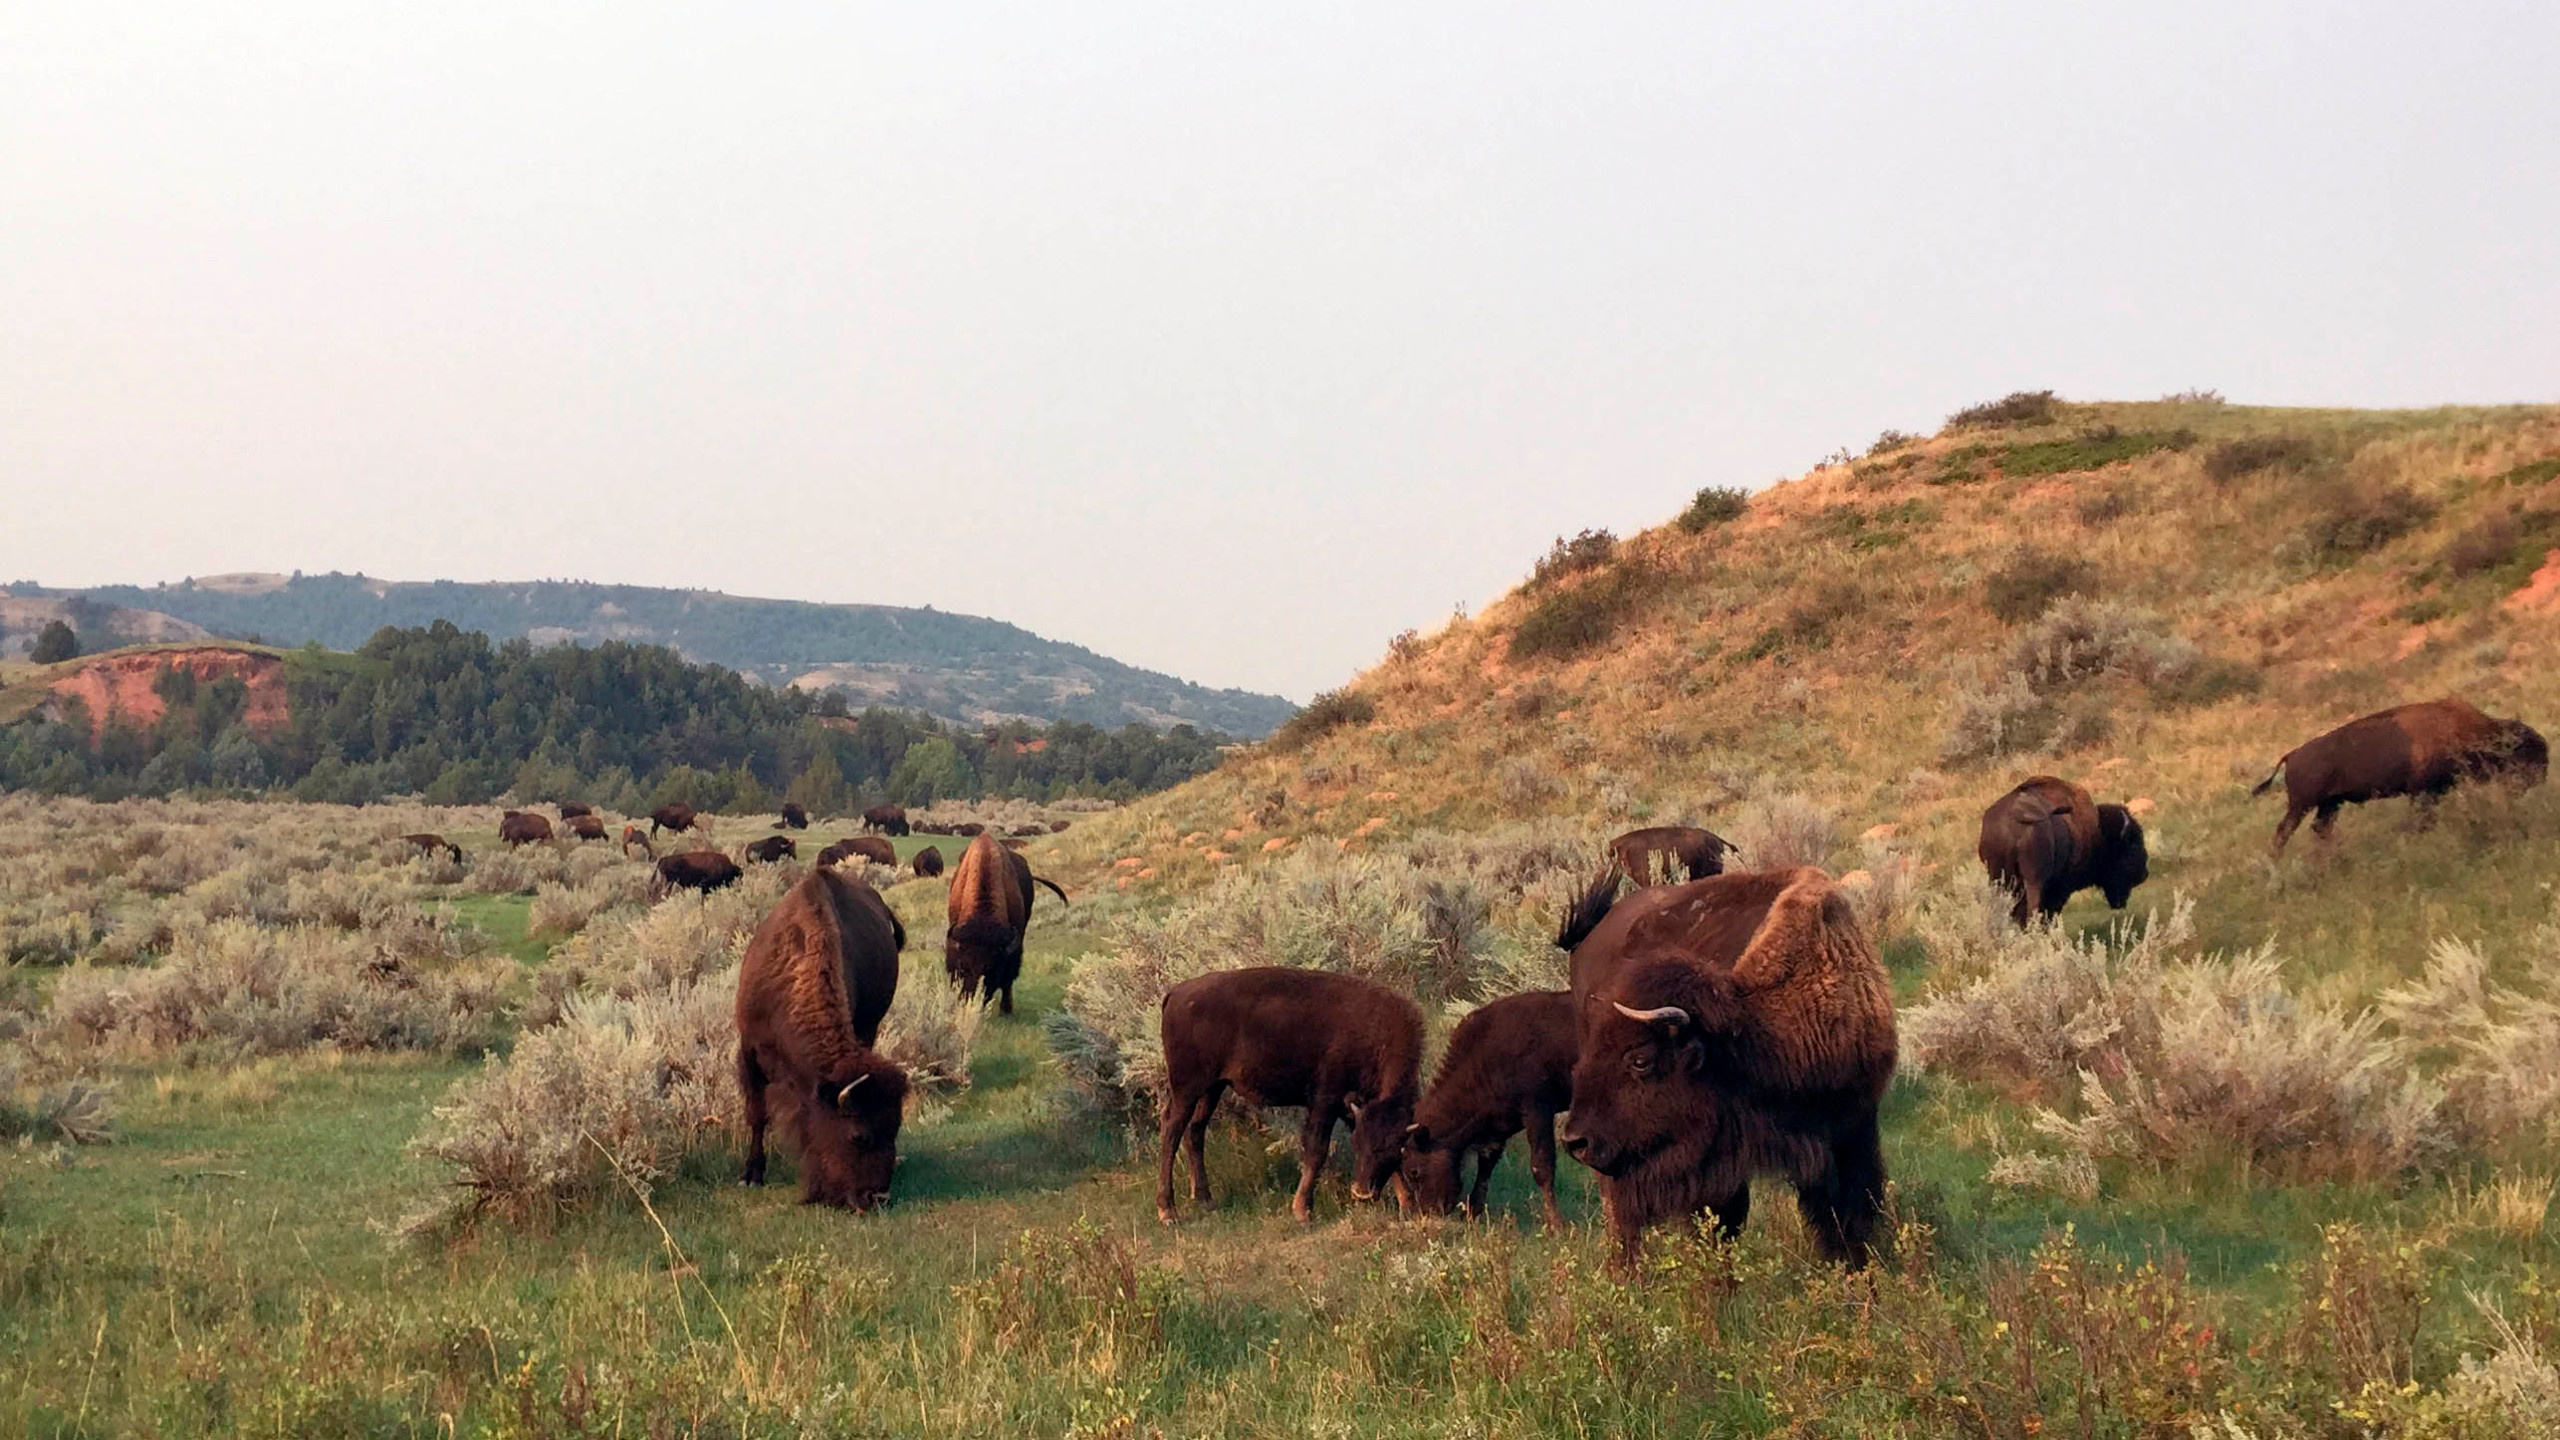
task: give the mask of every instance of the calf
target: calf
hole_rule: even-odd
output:
[[[455,864],[463,863],[463,853],[460,847],[439,834],[427,833],[413,833],[400,838],[424,854],[431,854],[438,850],[446,851]]]
[[[1511,1137],[1526,1130],[1532,1177],[1542,1193],[1544,1224],[1552,1230],[1563,1225],[1554,1186],[1556,1158],[1555,1118],[1571,1106],[1571,1076],[1577,1053],[1571,992],[1555,991],[1511,995],[1479,1007],[1461,1021],[1405,1136],[1401,1174],[1416,1209],[1443,1215],[1460,1206],[1461,1171],[1470,1152],[1478,1160],[1474,1181],[1464,1205],[1471,1218],[1484,1215],[1490,1178]]]
[[[894,997],[904,934],[899,922],[870,887],[832,870],[814,870],[790,890],[754,933],[741,964],[735,1014],[739,1037],[737,1070],[749,1140],[741,1183],[763,1183],[770,1092],[778,1087],[797,1133],[803,1201],[867,1211],[887,1199],[908,1083],[905,1072],[874,1050],[878,1028]]]
[[[639,852],[639,858],[654,859],[654,850],[647,836],[635,825],[626,824],[620,842],[623,851],[628,858],[636,846]]]
[[[773,863],[785,858],[796,858],[796,843],[791,837],[776,835],[751,842],[744,847],[744,853],[750,861],[761,863]]]
[[[696,851],[669,855],[658,860],[650,890],[652,901],[663,898],[675,888],[691,888],[706,894],[735,883],[743,873],[738,865],[727,856],[715,851]]]
[[[1348,976],[1287,967],[1258,967],[1205,974],[1171,988],[1162,1000],[1160,1026],[1166,1064],[1157,1209],[1163,1223],[1174,1222],[1173,1166],[1177,1144],[1185,1148],[1193,1202],[1204,1206],[1209,1199],[1203,1150],[1206,1132],[1222,1094],[1230,1088],[1251,1105],[1305,1107],[1300,1143],[1301,1178],[1291,1205],[1297,1220],[1311,1221],[1315,1182],[1328,1157],[1335,1124],[1347,1116],[1353,1123],[1353,1196],[1366,1201],[1396,1175],[1406,1128],[1413,1118],[1424,1030],[1420,1009],[1410,1000],[1375,983]]]

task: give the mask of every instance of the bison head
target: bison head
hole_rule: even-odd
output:
[[[1448,1143],[1448,1137],[1435,1135],[1427,1125],[1416,1123],[1407,1130],[1399,1172],[1410,1206],[1426,1214],[1447,1215],[1459,1207],[1465,1149]]]
[[[2530,726],[2520,721],[2500,721],[2498,739],[2492,752],[2491,767],[2519,789],[2529,789],[2539,786],[2548,774],[2548,749],[2544,738]]]
[[[896,1144],[909,1085],[905,1073],[894,1065],[870,1056],[867,1063],[840,1077],[818,1080],[815,1099],[825,1124],[811,1128],[829,1132],[811,1139],[833,1152],[819,1162],[835,1181],[825,1199],[859,1212],[869,1211],[886,1201],[896,1161]]]
[[[1712,1051],[1723,1045],[1736,1028],[1739,1007],[1723,979],[1684,961],[1665,960],[1634,967],[1609,994],[1593,996],[1594,1010],[1583,1017],[1579,1058],[1573,1072],[1573,1104],[1563,1137],[1566,1151],[1601,1175],[1619,1176],[1677,1142],[1710,1138],[1717,1112],[1715,1091],[1706,1076]]]
[[[1375,1199],[1381,1187],[1397,1178],[1415,1103],[1409,1094],[1373,1099],[1346,1097],[1346,1107],[1353,1117],[1352,1196],[1360,1201]]]
[[[1019,965],[1023,944],[1023,932],[993,920],[973,920],[947,931],[945,945],[946,970],[952,981],[966,994],[976,992],[989,972],[1004,970],[1008,961]]]
[[[2148,879],[2148,860],[2144,832],[2139,822],[2124,805],[2104,804],[2098,806],[2099,844],[2095,868],[2097,883],[2111,908],[2123,909],[2133,890]]]

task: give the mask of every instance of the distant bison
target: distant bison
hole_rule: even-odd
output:
[[[1028,838],[1044,836],[1051,833],[1044,824],[1028,824],[1014,827],[1007,832],[1010,837],[1019,838]]]
[[[560,801],[557,806],[558,812],[564,821],[595,814],[593,807],[584,803],[572,801]]]
[[[930,844],[918,850],[911,860],[913,874],[920,878],[930,878],[944,873],[944,860],[938,848]]]
[[[2072,895],[2086,888],[2100,888],[2111,908],[2123,909],[2133,889],[2148,879],[2147,850],[2142,826],[2123,805],[2094,803],[2084,789],[2054,776],[2034,776],[2018,785],[1983,812],[1977,854],[1989,877],[2015,897],[2011,918],[2018,924],[2059,913]]]
[[[1712,1209],[1727,1234],[1745,1223],[1752,1175],[1773,1170],[1792,1179],[1807,1226],[1824,1253],[1855,1268],[1864,1264],[1886,1184],[1876,1115],[1896,1063],[1895,1015],[1887,978],[1849,903],[1824,871],[1806,866],[1643,889],[1617,901],[1615,870],[1574,903],[1558,943],[1569,950],[1578,1036],[1566,1149],[1598,1173],[1620,1265],[1633,1265],[1649,1224]]]
[[[1047,885],[1065,903],[1068,897],[1054,882],[1033,875],[1025,859],[1003,847],[993,835],[976,836],[955,868],[949,891],[945,945],[946,972],[964,996],[1001,997],[1000,1013],[1013,1012],[1013,987],[1019,975],[1037,885]]]
[[[1556,1154],[1555,1117],[1571,1107],[1571,1077],[1576,1058],[1575,1019],[1570,991],[1538,991],[1507,996],[1475,1009],[1459,1023],[1405,1138],[1401,1172],[1413,1205],[1422,1212],[1444,1214],[1459,1207],[1463,1165],[1471,1154],[1477,1161],[1473,1185],[1464,1203],[1471,1217],[1484,1214],[1490,1179],[1512,1135],[1527,1132],[1530,1171],[1542,1197],[1546,1226],[1562,1228],[1554,1182]]]
[[[1049,832],[1053,834],[1063,833],[1070,828],[1070,822],[1063,819],[1051,821],[1047,827]]]
[[[2460,783],[2500,779],[2521,790],[2539,785],[2547,775],[2548,755],[2545,739],[2523,721],[2492,718],[2458,697],[2399,706],[2346,723],[2288,752],[2251,792],[2253,797],[2271,789],[2280,773],[2286,783],[2288,808],[2275,833],[2272,846],[2279,856],[2305,814],[2315,812],[2314,836],[2326,841],[2341,805],[2404,795],[2413,797],[2423,819],[2441,796]]]
[[[553,829],[548,819],[539,815],[516,811],[507,811],[502,817],[500,828],[500,840],[511,847],[532,843],[548,841],[553,838]]]
[[[653,900],[663,898],[677,888],[690,888],[707,894],[736,882],[743,873],[738,865],[727,856],[716,851],[697,851],[672,854],[657,861],[650,891]]]
[[[776,835],[748,843],[744,848],[744,853],[750,861],[770,864],[785,858],[796,858],[796,843],[791,837]]]
[[[912,832],[906,812],[902,807],[892,804],[882,804],[865,809],[862,818],[865,826],[874,831],[893,836],[904,836]]]
[[[1413,1001],[1373,982],[1341,974],[1286,967],[1259,967],[1209,973],[1174,986],[1162,999],[1160,1025],[1166,1072],[1160,1139],[1158,1213],[1164,1223],[1174,1222],[1173,1164],[1178,1144],[1185,1152],[1193,1202],[1205,1205],[1209,1199],[1202,1147],[1221,1095],[1230,1087],[1250,1105],[1305,1107],[1299,1145],[1301,1172],[1291,1211],[1301,1221],[1311,1220],[1314,1186],[1330,1152],[1333,1129],[1346,1116],[1353,1124],[1353,1195],[1367,1200],[1396,1175],[1406,1130],[1413,1117],[1423,1042],[1423,1018]]]
[[[650,814],[652,837],[664,830],[684,831],[698,829],[708,833],[710,829],[710,817],[698,811],[690,805],[679,802],[656,807]]]
[[[439,834],[427,833],[413,833],[401,837],[403,841],[423,853],[431,854],[438,850],[444,850],[455,864],[463,863],[463,853],[460,847]]]
[[[986,827],[979,822],[964,821],[955,823],[948,833],[962,837],[974,837],[985,831]]]
[[[654,850],[648,838],[636,825],[626,824],[623,830],[620,845],[627,858],[636,846],[641,858],[654,858]]]
[[[752,1186],[764,1182],[770,1092],[778,1086],[798,1143],[802,1200],[867,1212],[888,1198],[908,1084],[904,1071],[874,1050],[879,1026],[895,995],[904,930],[871,887],[834,871],[819,868],[796,884],[754,932],[741,965],[735,1013],[739,1037],[737,1071],[749,1139],[741,1181]]]
[[[1640,885],[1672,881],[1675,865],[1684,872],[1678,879],[1697,880],[1723,872],[1725,857],[1735,848],[1729,842],[1705,829],[1689,826],[1666,826],[1632,830],[1609,841],[1608,851],[1622,869]]]
[[[590,812],[567,818],[567,823],[571,834],[581,841],[608,839],[608,833],[602,820]]]
[[[874,836],[860,836],[840,839],[821,850],[817,864],[834,865],[856,856],[871,862],[893,867],[898,863],[894,848],[887,840]]]
[[[809,818],[803,807],[795,803],[785,802],[780,806],[776,827],[805,830],[808,826]]]

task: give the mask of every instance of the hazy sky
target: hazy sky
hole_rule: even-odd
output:
[[[1764,484],[1833,450],[2021,386],[2124,399],[2208,386],[2245,402],[2379,405],[2560,397],[2560,4],[1305,6],[387,6],[23,1],[0,8],[0,576],[70,585],[297,566],[410,579],[566,577],[972,610],[1196,679],[1307,696],[1376,658],[1390,634],[1500,593],[1560,531],[1658,523],[1702,483]]]

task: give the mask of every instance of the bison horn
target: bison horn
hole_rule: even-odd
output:
[[[862,1085],[871,1077],[866,1074],[858,1076],[841,1089],[837,1098],[838,1106],[849,1104],[853,1091]]]
[[[1363,1107],[1361,1102],[1351,1097],[1345,1097],[1343,1103],[1345,1108],[1355,1121],[1359,1119]]]
[[[1686,1027],[1691,1018],[1685,1010],[1677,1006],[1664,1006],[1646,1010],[1637,1010],[1620,1003],[1612,1002],[1614,1010],[1632,1020],[1649,1025],[1668,1022],[1675,1027]]]

